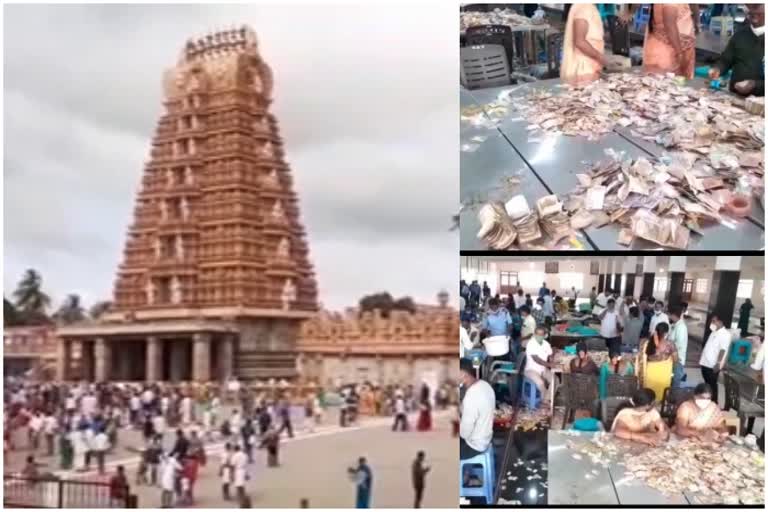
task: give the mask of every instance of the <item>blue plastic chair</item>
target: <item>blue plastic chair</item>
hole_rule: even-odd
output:
[[[522,389],[522,398],[527,408],[533,410],[538,408],[542,400],[541,394],[535,384],[529,378],[524,378]]]
[[[748,364],[751,358],[752,346],[751,342],[744,340],[737,340],[731,344],[729,359],[729,363],[734,364]]]
[[[645,4],[635,12],[634,27],[635,32],[639,32],[648,24],[650,17],[650,6]]]
[[[487,505],[494,505],[493,501],[495,480],[495,462],[493,445],[491,444],[486,451],[472,458],[460,461],[459,467],[460,497],[484,497]],[[470,465],[470,472],[472,476],[480,476],[482,480],[482,485],[469,487],[464,485],[464,468]],[[481,470],[478,474],[476,467],[481,465]]]

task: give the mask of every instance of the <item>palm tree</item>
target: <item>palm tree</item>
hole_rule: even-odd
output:
[[[80,296],[76,294],[69,294],[64,302],[54,316],[54,318],[65,324],[70,324],[82,321],[86,318],[85,313],[85,309],[82,305]]]
[[[42,291],[42,277],[35,269],[28,269],[19,283],[13,295],[16,300],[15,304],[19,311],[25,315],[34,316],[45,315],[46,310],[50,304],[50,297]]]
[[[91,318],[95,320],[99,319],[102,315],[110,309],[112,305],[112,301],[99,301],[93,305],[90,309],[89,313]]]

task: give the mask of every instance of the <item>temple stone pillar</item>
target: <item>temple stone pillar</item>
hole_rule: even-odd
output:
[[[154,336],[149,336],[146,341],[145,358],[146,371],[145,372],[147,382],[156,382],[162,380],[161,372],[162,362],[162,354],[160,342],[158,338]]]
[[[206,382],[210,381],[211,351],[211,335],[208,333],[197,333],[193,335],[193,380],[200,382]]]
[[[80,341],[80,379],[90,381],[94,380],[94,343],[91,341]]]
[[[57,345],[56,377],[57,381],[61,382],[69,379],[70,366],[72,342],[69,340],[61,339]]]
[[[170,353],[170,372],[169,379],[173,382],[178,382],[188,380],[189,374],[189,364],[187,346],[189,341],[185,340],[174,339],[168,342]]]
[[[217,379],[223,382],[233,376],[234,372],[233,368],[234,356],[234,335],[230,334],[225,334],[217,343],[218,352],[217,365]]]
[[[98,382],[105,382],[110,379],[111,361],[111,353],[110,346],[104,338],[97,338],[94,345],[95,381]]]

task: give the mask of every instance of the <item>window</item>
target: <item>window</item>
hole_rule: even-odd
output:
[[[518,281],[518,272],[502,271],[500,273],[500,286],[516,286]]]
[[[698,278],[700,279],[696,279],[696,293],[699,294],[703,294],[708,292],[708,280],[704,278]]]
[[[582,291],[584,284],[584,277],[582,273],[570,272],[564,272],[559,274],[559,286],[558,290],[562,290],[559,294],[564,294],[566,290],[570,290],[573,286],[578,291]]]
[[[654,293],[665,293],[667,290],[668,282],[667,278],[663,277],[659,277],[661,278],[656,278],[654,284]]]
[[[752,298],[752,293],[754,282],[753,280],[740,280],[738,285],[737,292],[737,297],[742,299],[747,298]]]
[[[683,281],[683,293],[689,294],[692,292],[693,280],[687,279]]]

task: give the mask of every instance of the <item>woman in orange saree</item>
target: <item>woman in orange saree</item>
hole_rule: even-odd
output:
[[[671,73],[691,79],[694,75],[695,59],[695,30],[691,10],[689,4],[651,4],[651,14],[646,31],[643,55],[644,71],[651,73]]]
[[[572,4],[567,20],[563,45],[563,59],[561,65],[561,78],[564,82],[574,85],[586,83],[596,80],[605,63],[604,52],[604,37],[603,26],[599,11],[594,4]]]

